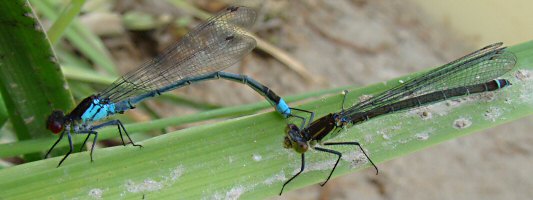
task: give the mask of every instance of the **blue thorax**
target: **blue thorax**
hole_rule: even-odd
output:
[[[102,102],[99,98],[95,98],[91,104],[86,110],[81,117],[82,122],[95,121],[97,121],[105,118],[116,113],[115,107],[115,103],[106,103]]]

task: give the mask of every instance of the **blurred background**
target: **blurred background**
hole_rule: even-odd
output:
[[[109,57],[117,68],[115,73],[96,68],[99,73],[110,75],[119,75],[137,67],[177,40],[209,13],[215,13],[231,4],[252,6],[258,10],[258,18],[252,30],[261,40],[257,49],[237,65],[225,71],[246,74],[265,84],[282,96],[350,85],[364,86],[443,64],[486,45],[501,41],[509,46],[533,39],[532,2],[524,0],[505,1],[487,0],[459,1],[416,0],[404,1],[369,0],[249,1],[200,1],[92,0],[86,2],[77,20],[102,40]],[[332,180],[323,188],[317,185],[284,194],[280,199],[526,199],[533,196],[533,184],[531,162],[533,150],[533,136],[526,131],[533,129],[533,118],[530,117],[480,133],[448,142],[402,158],[380,164],[380,175],[376,176],[371,169]],[[197,84],[174,91],[188,102],[179,107],[161,102],[147,102],[150,110],[137,109],[128,113],[128,117],[144,122],[154,115],[165,117],[190,114],[213,107],[234,105],[262,101],[262,97],[241,84],[221,80]],[[60,62],[65,65],[100,65],[88,58],[79,63],[73,61],[70,56],[87,57],[77,47],[72,38],[60,41],[55,47]],[[53,1],[55,7],[59,8],[70,1]],[[49,27],[51,22],[45,18],[41,20],[45,27]],[[90,92],[79,92],[75,97],[82,98]],[[44,13],[37,7],[37,13]]]

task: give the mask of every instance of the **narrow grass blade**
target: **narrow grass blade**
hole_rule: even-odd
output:
[[[0,89],[4,101],[8,111],[10,120],[20,140],[25,140],[40,137],[46,134],[45,127],[46,115],[50,113],[53,108],[63,109],[70,108],[73,103],[64,79],[56,62],[55,56],[50,47],[49,42],[43,32],[39,23],[34,17],[32,11],[25,1],[18,0],[5,2],[0,8]]]
[[[93,62],[99,66],[107,72],[113,75],[117,75],[116,68],[109,55],[101,40],[97,36],[93,34],[89,31],[82,25],[74,19],[71,24],[64,32],[67,39],[81,52],[86,56]],[[46,18],[52,21],[56,20],[59,17],[53,5],[50,0],[30,0],[31,4],[37,8],[39,12],[43,14]]]
[[[72,0],[65,8],[58,18],[50,28],[47,33],[48,37],[52,44],[56,44],[59,40],[60,38],[63,34],[65,30],[80,12],[85,0]]]

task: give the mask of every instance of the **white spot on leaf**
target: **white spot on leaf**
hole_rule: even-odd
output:
[[[92,199],[102,199],[103,194],[103,190],[98,188],[93,188],[95,189],[91,189],[88,194]]]
[[[454,128],[458,129],[462,129],[470,127],[472,124],[472,123],[470,119],[462,118],[458,118],[460,119],[456,119],[453,124]]]

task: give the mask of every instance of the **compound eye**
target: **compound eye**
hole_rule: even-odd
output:
[[[64,116],[65,116],[63,112],[58,110],[56,110],[52,112],[52,114],[48,117],[47,124],[47,129],[51,131],[55,134],[56,134],[62,131],[64,127]]]
[[[288,137],[286,136],[284,139],[284,146],[283,144],[284,148],[290,149],[288,148],[292,148],[292,143]]]
[[[52,131],[55,135],[56,134],[62,131],[63,129],[63,124],[57,121],[52,121],[48,123],[48,130]]]

